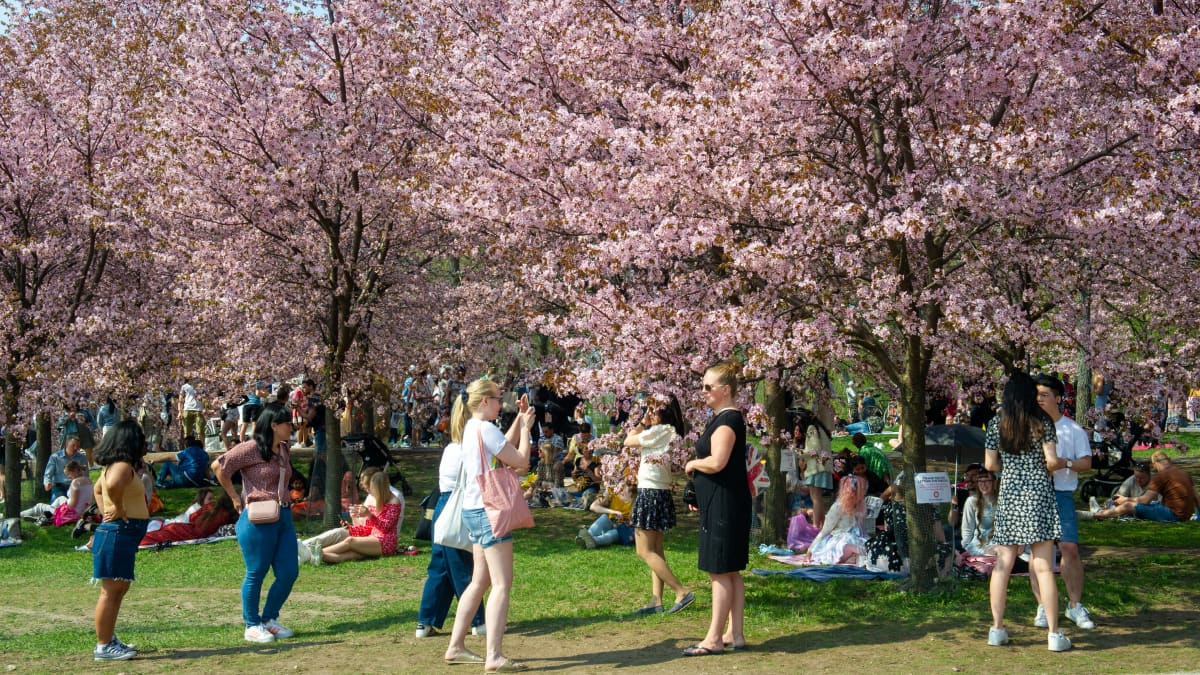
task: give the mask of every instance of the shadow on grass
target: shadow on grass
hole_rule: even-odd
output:
[[[285,642],[278,641],[267,644],[246,643],[240,646],[217,648],[165,649],[150,652],[139,652],[137,661],[169,661],[195,659],[217,656],[228,656],[245,654],[268,655],[287,652],[301,648],[335,645],[341,644],[343,640],[314,640],[290,639]]]
[[[552,671],[589,667],[594,668],[604,668],[641,667],[661,665],[677,657],[681,658],[680,649],[675,644],[677,640],[665,639],[653,644],[627,649],[611,649],[565,657],[557,656],[541,658],[535,657],[522,657],[517,660],[527,663],[533,670]]]

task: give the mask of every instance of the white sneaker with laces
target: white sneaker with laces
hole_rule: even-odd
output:
[[[988,646],[1001,646],[1006,644],[1010,641],[1006,629],[993,627],[989,629],[988,640]]]
[[[1080,603],[1073,607],[1068,607],[1066,611],[1066,616],[1076,624],[1080,628],[1087,630],[1091,630],[1095,628],[1095,624],[1085,606]]]
[[[425,638],[436,634],[437,630],[432,626],[422,624],[418,624],[415,633],[415,638]]]
[[[1044,606],[1038,605],[1037,612],[1034,621],[1034,626],[1040,628],[1048,628],[1048,622],[1046,612]]]
[[[94,661],[120,661],[132,659],[136,656],[136,652],[120,645],[114,641],[110,641],[109,643],[103,646],[98,646],[93,650]]]
[[[111,642],[124,649],[135,652],[137,651],[135,646],[124,643],[114,632]]]
[[[486,636],[486,625],[479,625],[471,627],[471,634],[475,636]]]
[[[273,619],[264,623],[263,626],[277,639],[286,639],[294,636],[294,631],[279,624],[277,620]]]
[[[275,641],[275,635],[270,632],[265,625],[259,624],[260,625],[249,626],[245,629],[244,638],[246,641],[258,643],[269,643]]]
[[[1072,642],[1060,632],[1048,634],[1048,650],[1054,652],[1061,652],[1069,650],[1072,648]]]

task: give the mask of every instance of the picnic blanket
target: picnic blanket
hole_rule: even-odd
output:
[[[781,575],[793,578],[819,582],[824,582],[836,579],[857,579],[884,580],[904,578],[903,574],[883,572],[875,572],[862,567],[843,565],[828,565],[826,566],[817,566],[805,567],[788,570],[773,570],[751,569],[754,574],[766,576]]]
[[[236,539],[236,535],[231,535],[227,536],[216,536],[180,541],[164,542],[142,546],[139,546],[139,550],[158,549],[194,544],[201,544]],[[90,548],[85,544],[75,547],[75,551],[85,551],[90,552]]]

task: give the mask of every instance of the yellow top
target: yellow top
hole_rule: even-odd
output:
[[[130,477],[120,492],[120,500],[122,504],[125,518],[144,519],[149,518],[149,514],[144,485],[135,472],[131,468]],[[114,501],[109,499],[109,493],[112,487],[106,475],[113,464],[103,469],[96,484],[96,500],[105,521],[115,520]]]

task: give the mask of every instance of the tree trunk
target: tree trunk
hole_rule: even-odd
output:
[[[916,500],[915,475],[926,471],[925,436],[926,389],[925,378],[927,367],[921,355],[921,347],[918,339],[910,337],[909,353],[906,358],[904,381],[899,389],[902,406],[901,426],[903,439],[904,484],[904,497],[909,535],[910,577],[912,591],[923,593],[931,590],[936,579],[936,563],[934,547],[933,527],[941,527],[940,521],[935,520],[933,506],[929,504],[918,504]]]
[[[3,398],[5,418],[8,422],[9,433],[5,434],[4,462],[4,475],[6,500],[4,511],[5,518],[19,518],[22,504],[21,475],[21,443],[14,432],[16,426],[12,422],[17,419],[19,394],[20,389],[19,384],[10,377]],[[19,537],[19,525],[17,532],[10,536]],[[40,473],[34,480],[40,482]]]
[[[1077,422],[1082,425],[1086,425],[1086,414],[1091,407],[1093,398],[1092,383],[1092,374],[1089,359],[1089,354],[1086,348],[1080,347],[1077,353],[1076,394],[1074,415]],[[1090,292],[1085,289],[1080,292],[1082,310],[1079,321],[1080,335],[1081,340],[1090,345],[1091,330],[1090,319]]]
[[[51,454],[52,430],[50,419],[50,414],[46,411],[40,411],[35,417],[37,444],[34,473],[35,497],[36,503],[49,502],[50,493],[46,490],[41,479]]]
[[[328,529],[339,527],[341,518],[341,483],[344,470],[344,459],[341,450],[341,424],[336,412],[336,400],[327,400],[325,408],[326,452],[325,499],[325,509],[323,517],[323,524]],[[326,377],[326,392],[340,392],[340,386],[335,388],[333,378]]]
[[[777,545],[786,544],[788,519],[787,504],[787,487],[785,477],[781,470],[781,432],[787,428],[787,418],[784,392],[777,378],[768,378],[764,383],[765,408],[769,419],[768,434],[769,442],[765,445],[766,469],[770,484],[765,497],[762,519],[762,541]]]

